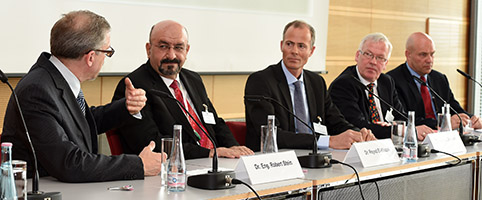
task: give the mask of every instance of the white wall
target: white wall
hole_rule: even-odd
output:
[[[161,20],[171,19],[180,22],[188,29],[191,47],[185,67],[200,72],[248,72],[260,70],[271,64],[277,63],[281,59],[280,42],[284,25],[295,19],[302,19],[313,25],[316,31],[316,49],[307,66],[311,70],[320,71],[325,69],[326,44],[329,0],[176,0],[0,0],[0,68],[6,73],[26,73],[42,51],[49,51],[49,36],[51,28],[61,15],[73,10],[88,9],[107,18],[112,27],[111,43],[116,51],[115,55],[110,59],[106,59],[102,72],[130,72],[146,61],[145,44],[148,40],[148,36],[151,26]]]

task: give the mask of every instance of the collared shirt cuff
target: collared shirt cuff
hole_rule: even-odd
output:
[[[330,136],[325,136],[321,135],[318,139],[317,143],[318,149],[325,149],[329,148],[329,140]]]
[[[138,113],[131,115],[135,118],[141,120],[142,119],[142,115],[141,112],[138,112]]]

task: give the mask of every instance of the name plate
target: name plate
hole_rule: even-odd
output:
[[[294,151],[287,151],[285,152],[272,153],[247,156],[242,156],[238,162],[235,170],[236,174],[236,178],[247,181],[251,184],[258,184],[271,182],[290,179],[299,178],[304,178],[304,174]]]
[[[364,167],[368,167],[386,164],[400,162],[400,158],[399,158],[396,150],[391,140],[392,139],[380,139],[382,140],[377,140],[358,143],[353,143],[353,144],[346,155],[344,161],[346,163],[356,163],[361,162]]]
[[[457,131],[445,131],[447,132],[442,132],[430,134],[427,135],[423,142],[429,144],[430,148],[449,153],[464,153],[467,151]]]

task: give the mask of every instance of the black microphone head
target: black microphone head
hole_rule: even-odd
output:
[[[0,69],[0,79],[3,83],[7,83],[8,82],[8,78]]]
[[[427,86],[425,81],[421,80],[419,77],[412,75],[412,79],[413,78],[421,84],[425,86]]]
[[[352,78],[357,81],[357,83],[365,89],[368,89],[366,85],[361,82],[356,76],[352,75],[351,76]]]
[[[456,69],[457,71],[458,72],[462,75],[467,78],[472,79],[472,77],[466,73],[459,69]]]

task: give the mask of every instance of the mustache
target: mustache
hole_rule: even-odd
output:
[[[161,66],[163,64],[167,64],[172,63],[180,65],[178,64],[180,64],[180,60],[179,60],[175,58],[176,59],[164,59],[160,61]]]

